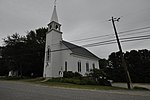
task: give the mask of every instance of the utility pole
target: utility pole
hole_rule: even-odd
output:
[[[118,35],[117,30],[115,25],[115,21],[118,21],[119,23],[120,18],[115,18],[111,17],[113,18],[108,21],[112,21],[113,26],[116,38],[118,45],[120,53],[121,61],[122,67],[124,67],[125,72],[126,76],[127,84],[128,89],[131,89],[131,80],[128,69],[126,64],[122,50],[121,46]]]

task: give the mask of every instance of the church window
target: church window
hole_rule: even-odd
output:
[[[87,61],[86,66],[86,72],[89,72],[89,63]]]
[[[65,61],[65,71],[67,71],[67,67],[68,67],[67,61]]]
[[[93,62],[93,69],[95,69],[95,64]]]
[[[81,72],[81,61],[79,61],[78,64],[78,72]]]
[[[47,61],[51,60],[50,59],[50,47],[48,45],[47,50]]]

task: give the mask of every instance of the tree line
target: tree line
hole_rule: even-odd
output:
[[[3,51],[0,51],[2,54],[2,58],[0,58],[0,76],[8,75],[8,72],[11,70],[15,71],[16,69],[19,73],[19,75],[24,76],[31,76],[31,72],[35,78],[36,77],[42,76],[43,72],[44,58],[45,52],[45,48],[46,34],[48,30],[47,28],[39,28],[34,31],[32,30],[28,32],[26,36],[21,36],[17,33],[14,34],[3,39],[4,43],[4,46],[0,48]],[[142,49],[144,50],[134,50],[128,51],[123,54],[132,80],[134,82],[150,82],[150,51],[146,49]],[[109,55],[108,60],[104,59],[100,59],[99,61],[100,69],[104,72],[108,79],[110,79],[116,82],[124,82],[126,81],[125,74],[123,67],[121,66],[120,53],[121,52],[114,52]]]
[[[129,71],[132,82],[140,82],[149,83],[150,81],[150,51],[146,49],[142,49],[144,50],[136,50],[126,51],[128,52],[124,53],[124,57]],[[102,70],[106,73],[107,73],[107,77],[112,80],[116,82],[126,82],[125,72],[123,66],[122,68],[121,63],[120,52],[114,52],[110,54],[108,60],[104,59],[101,59],[100,62],[100,66]]]
[[[2,57],[3,57],[0,62],[0,75],[8,75],[9,70],[18,71],[18,74],[22,76],[31,76],[31,72],[35,77],[42,76],[43,71],[44,59],[44,52],[45,47],[46,33],[48,30],[47,28],[39,28],[34,31],[32,30],[29,32],[28,32],[26,36],[21,36],[17,33],[14,34],[3,39],[4,43],[4,44],[3,48],[1,52],[2,52]]]

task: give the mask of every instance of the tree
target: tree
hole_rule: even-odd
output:
[[[5,63],[5,59],[3,58],[2,51],[4,47],[0,47],[0,76],[3,76],[8,74],[7,71],[8,73],[8,69],[5,65],[4,67]]]
[[[126,60],[129,67],[129,70],[131,74],[131,77],[133,82],[150,82],[150,66],[149,68],[150,64],[150,55],[148,50],[144,49],[145,50],[137,50],[139,51],[135,50],[131,50],[130,52],[126,52]]]
[[[35,31],[31,31],[27,34],[26,39],[27,37],[26,44],[27,51],[31,54],[27,56],[30,58],[30,61],[27,62],[30,62],[29,65],[32,69],[33,70],[27,72],[34,73],[35,76],[42,76],[43,72],[44,59],[45,49],[46,33],[49,30],[46,28],[40,28]]]
[[[9,71],[12,70],[17,70],[21,67],[20,66],[24,60],[22,56],[19,56],[24,54],[24,49],[23,49],[25,46],[25,37],[19,35],[19,34],[16,33],[11,36],[6,37],[8,38],[3,39],[5,44],[5,46],[3,50],[2,51],[3,56],[6,62],[4,66],[8,66],[7,67]]]
[[[109,61],[105,59],[100,59],[99,61],[99,65],[100,69],[107,68],[109,65]]]
[[[35,76],[42,76],[43,70],[44,61],[45,43],[47,28],[40,28],[36,30],[28,32],[29,33],[25,36],[21,36],[18,34],[17,33],[12,35],[13,36],[8,36],[8,37],[4,39],[5,46],[3,50],[3,54],[5,59],[6,59],[7,63],[5,64],[8,68],[10,70],[18,70],[20,74],[21,75],[26,76],[30,76],[32,72],[34,75]]]
[[[114,81],[119,82],[117,81],[121,82],[125,82],[126,81],[124,69],[121,65],[121,59],[120,52],[113,52],[112,54],[111,52],[111,56],[110,54],[108,59],[109,61],[109,69],[107,71],[108,75],[112,77],[109,79],[112,79]]]
[[[131,78],[132,82],[150,82],[150,51],[145,49],[143,50],[132,50],[128,52],[125,53],[124,56],[126,62]],[[109,64],[109,70],[105,72],[111,76],[111,79],[117,82],[125,82],[125,76],[124,72],[125,74],[123,67],[121,67],[120,56],[119,57],[119,52],[113,52],[109,57],[109,59],[108,59],[110,63]]]

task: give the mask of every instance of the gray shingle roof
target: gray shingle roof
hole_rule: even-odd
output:
[[[80,46],[78,46],[74,44],[64,41],[62,41],[63,44],[71,50],[73,54],[85,57],[96,59],[101,59],[99,58],[95,55],[86,49]]]

